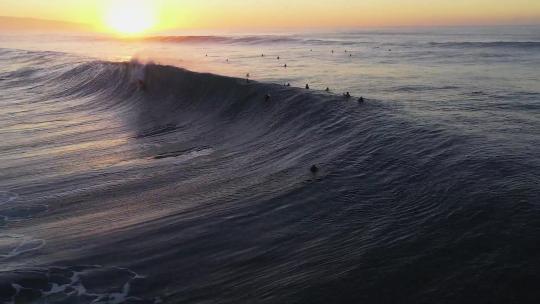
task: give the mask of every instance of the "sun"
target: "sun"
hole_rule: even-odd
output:
[[[110,4],[107,10],[105,18],[105,23],[110,30],[122,35],[139,35],[153,28],[156,24],[156,12],[151,0],[113,0]]]

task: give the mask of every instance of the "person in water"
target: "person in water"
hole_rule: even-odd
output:
[[[361,96],[358,100],[359,103],[364,103],[364,98],[362,97]]]
[[[265,96],[265,101],[269,101],[271,97],[271,95],[267,93]]]
[[[349,92],[346,92],[344,95],[344,97],[348,99],[352,97],[351,96]]]
[[[287,68],[287,64],[284,64],[284,68]]]
[[[288,82],[286,86],[289,87],[292,85],[289,83]]]
[[[330,92],[330,90],[328,86],[325,90],[326,92]]]
[[[247,73],[246,76],[246,83],[249,83],[250,73]]]
[[[310,89],[309,85],[307,83],[305,87],[306,89]]]
[[[316,165],[312,165],[310,169],[310,171],[314,174],[318,172],[319,170],[319,169]]]
[[[280,60],[280,56],[277,56],[277,60]]]
[[[146,91],[146,85],[143,80],[139,79],[138,81],[137,79],[137,84],[139,89],[143,91]]]

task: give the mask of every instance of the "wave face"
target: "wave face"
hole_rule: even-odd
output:
[[[539,133],[532,133],[518,141],[507,135],[491,136],[464,131],[428,120],[411,119],[410,113],[390,102],[370,100],[363,104],[330,94],[184,70],[176,67],[86,60],[60,53],[0,49],[0,135],[0,266],[0,301],[9,303],[369,303],[477,302],[526,302],[540,297],[537,287],[540,185]],[[314,163],[321,169],[315,175],[308,170]]]

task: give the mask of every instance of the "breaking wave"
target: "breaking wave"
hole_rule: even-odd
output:
[[[7,139],[2,145],[0,216],[6,217],[0,242],[0,299],[7,302],[30,301],[93,303],[211,303],[215,302],[312,303],[397,302],[418,303],[440,298],[473,301],[489,298],[514,300],[505,295],[519,295],[519,284],[534,274],[520,276],[523,261],[536,261],[536,250],[520,251],[521,246],[534,246],[531,232],[540,225],[537,207],[540,163],[531,150],[520,153],[512,143],[413,118],[391,102],[368,100],[364,103],[328,93],[190,71],[175,67],[133,62],[75,61],[63,54],[0,50],[0,59],[7,63],[0,73],[0,89],[13,98],[4,100],[2,134]],[[453,87],[411,86],[395,90],[449,90]],[[395,286],[400,292],[380,294],[387,286]],[[320,167],[317,173],[309,172],[312,165]],[[453,290],[469,290],[457,296]]]

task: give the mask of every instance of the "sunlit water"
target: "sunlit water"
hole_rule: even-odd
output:
[[[474,28],[356,31],[324,33],[233,35],[183,37],[170,34],[138,41],[86,36],[0,34],[0,302],[13,303],[453,303],[534,303],[538,301],[540,216],[540,30],[536,27]],[[308,170],[314,163],[321,169],[314,175]],[[219,75],[200,74],[165,65]],[[350,91],[352,99],[341,96]]]

